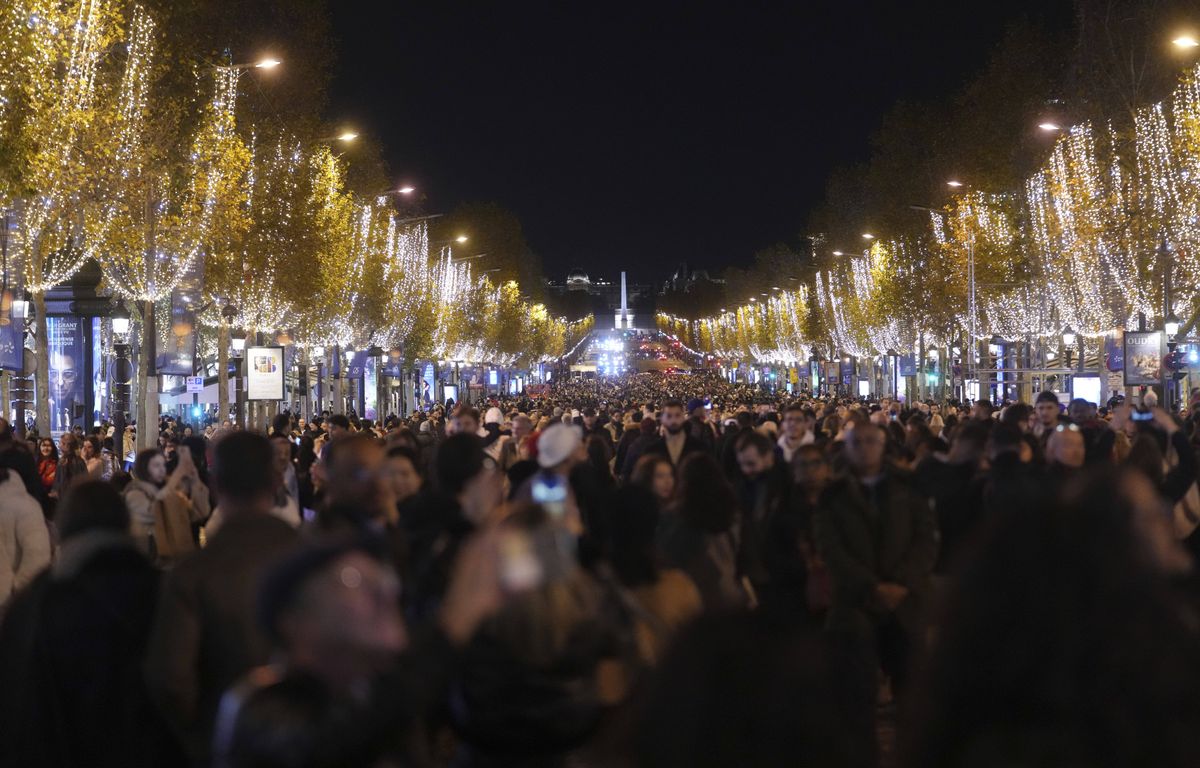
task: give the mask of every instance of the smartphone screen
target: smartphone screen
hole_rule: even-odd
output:
[[[560,517],[565,513],[565,503],[567,499],[567,489],[565,481],[558,475],[550,473],[540,473],[535,476],[531,489],[533,501],[542,506],[553,516]]]

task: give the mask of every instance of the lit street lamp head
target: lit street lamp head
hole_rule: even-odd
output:
[[[1194,36],[1185,34],[1178,37],[1173,40],[1172,43],[1176,48],[1183,49],[1192,49],[1200,46],[1200,42]]]
[[[254,64],[254,68],[265,69],[272,69],[280,65],[281,61],[271,58],[265,58]]]
[[[876,239],[876,236],[870,233],[863,233],[862,238],[866,240],[871,240]]]
[[[343,133],[336,137],[338,141],[345,143],[351,142],[358,138],[358,134],[353,132],[348,131]]]
[[[410,195],[415,192],[415,188],[411,186],[405,186],[398,189],[397,192],[402,195]]]
[[[965,185],[960,181],[955,180],[951,180],[946,182],[947,186],[954,188],[959,188]]]
[[[468,242],[469,238],[465,235],[460,235],[454,239],[456,243],[463,244]]]
[[[1048,132],[1056,132],[1061,130],[1061,128],[1058,124],[1051,122],[1043,122],[1038,125],[1038,127],[1040,130]]]

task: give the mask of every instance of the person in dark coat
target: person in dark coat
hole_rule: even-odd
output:
[[[685,427],[686,419],[682,404],[677,400],[670,400],[664,404],[662,415],[663,435],[646,447],[645,453],[663,455],[667,457],[677,469],[688,456],[697,453],[711,454],[709,448],[702,442],[688,433]]]
[[[224,523],[204,548],[180,562],[165,578],[150,640],[145,673],[154,699],[184,740],[192,760],[199,765],[207,765],[214,719],[221,694],[251,668],[267,663],[270,647],[255,619],[255,591],[262,574],[295,546],[299,536],[294,528],[271,513],[280,481],[273,448],[265,436],[239,431],[221,438],[216,444],[213,469],[218,504]]]
[[[768,549],[773,545],[773,534],[781,517],[789,513],[792,480],[789,469],[777,456],[772,441],[754,429],[739,435],[736,450],[740,472],[735,487],[742,513],[739,557],[740,571],[748,578],[754,589],[760,606],[776,608],[778,600],[787,600],[785,593],[775,594]],[[800,604],[786,607],[795,610],[803,609]]]
[[[659,439],[657,433],[657,425],[654,419],[647,417],[642,420],[636,435],[629,444],[623,460],[619,467],[623,483],[628,483],[638,460],[645,454],[647,449]]]
[[[914,472],[913,481],[922,494],[930,498],[934,506],[940,533],[939,556],[935,571],[941,575],[953,568],[964,546],[972,540],[978,529],[982,518],[983,504],[983,485],[978,479],[988,443],[989,431],[986,424],[971,419],[957,431],[949,454],[944,458],[939,455],[929,455],[919,463]]]
[[[842,634],[860,653],[860,661],[872,667],[877,664],[891,677],[894,692],[901,692],[906,681],[910,657],[933,588],[932,573],[938,550],[936,520],[926,498],[913,487],[908,477],[883,462],[886,434],[877,426],[864,422],[849,431],[845,443],[851,471],[831,488],[827,508],[819,514],[816,523],[817,540],[832,577],[832,599],[827,624],[831,631]]]
[[[177,765],[185,760],[166,723],[153,706],[141,673],[158,587],[158,573],[138,550],[129,533],[129,517],[122,498],[111,485],[98,481],[84,481],[68,491],[58,509],[62,541],[57,560],[13,600],[0,631],[0,722],[4,723],[5,736],[0,739],[0,764],[18,766],[99,766]]]
[[[12,427],[6,419],[0,418],[0,466],[13,470],[21,479],[30,495],[41,503],[45,501],[45,491],[39,479],[36,459],[31,451],[23,444],[16,440]]]

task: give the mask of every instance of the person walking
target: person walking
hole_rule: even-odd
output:
[[[195,764],[207,765],[212,727],[221,693],[250,669],[266,663],[270,647],[255,618],[255,586],[265,571],[290,551],[299,538],[295,529],[271,513],[281,483],[273,449],[266,437],[248,432],[235,432],[220,438],[214,449],[214,487],[225,522],[204,548],[186,558],[165,576],[148,648],[145,671],[152,695],[182,739]]]
[[[48,528],[39,504],[27,491],[19,475],[14,471],[0,467],[0,616],[12,596],[32,581],[35,575],[51,562],[51,544]]]
[[[874,670],[881,667],[891,680],[893,692],[899,694],[906,686],[912,650],[920,635],[921,623],[933,588],[932,573],[938,550],[936,520],[927,500],[914,489],[907,476],[884,462],[886,438],[883,429],[864,421],[846,432],[845,447],[850,473],[830,489],[826,508],[817,515],[816,531],[821,555],[828,565],[832,579],[832,600],[826,624],[830,631],[844,636],[855,650],[863,667],[863,679],[874,679]]]

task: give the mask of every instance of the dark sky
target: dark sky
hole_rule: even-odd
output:
[[[532,248],[543,257],[547,276],[559,279],[573,266],[608,276],[627,268],[637,280],[661,280],[679,261],[714,270],[749,261],[758,248],[802,234],[810,209],[819,203],[829,170],[867,157],[870,135],[895,100],[949,94],[978,70],[1009,21],[1031,13],[1069,24],[1069,0],[766,2],[553,2],[426,0],[374,4],[341,0],[331,3],[339,55],[329,114],[379,138],[393,175],[424,190],[430,211],[449,211],[462,200],[495,201],[518,214]]]

